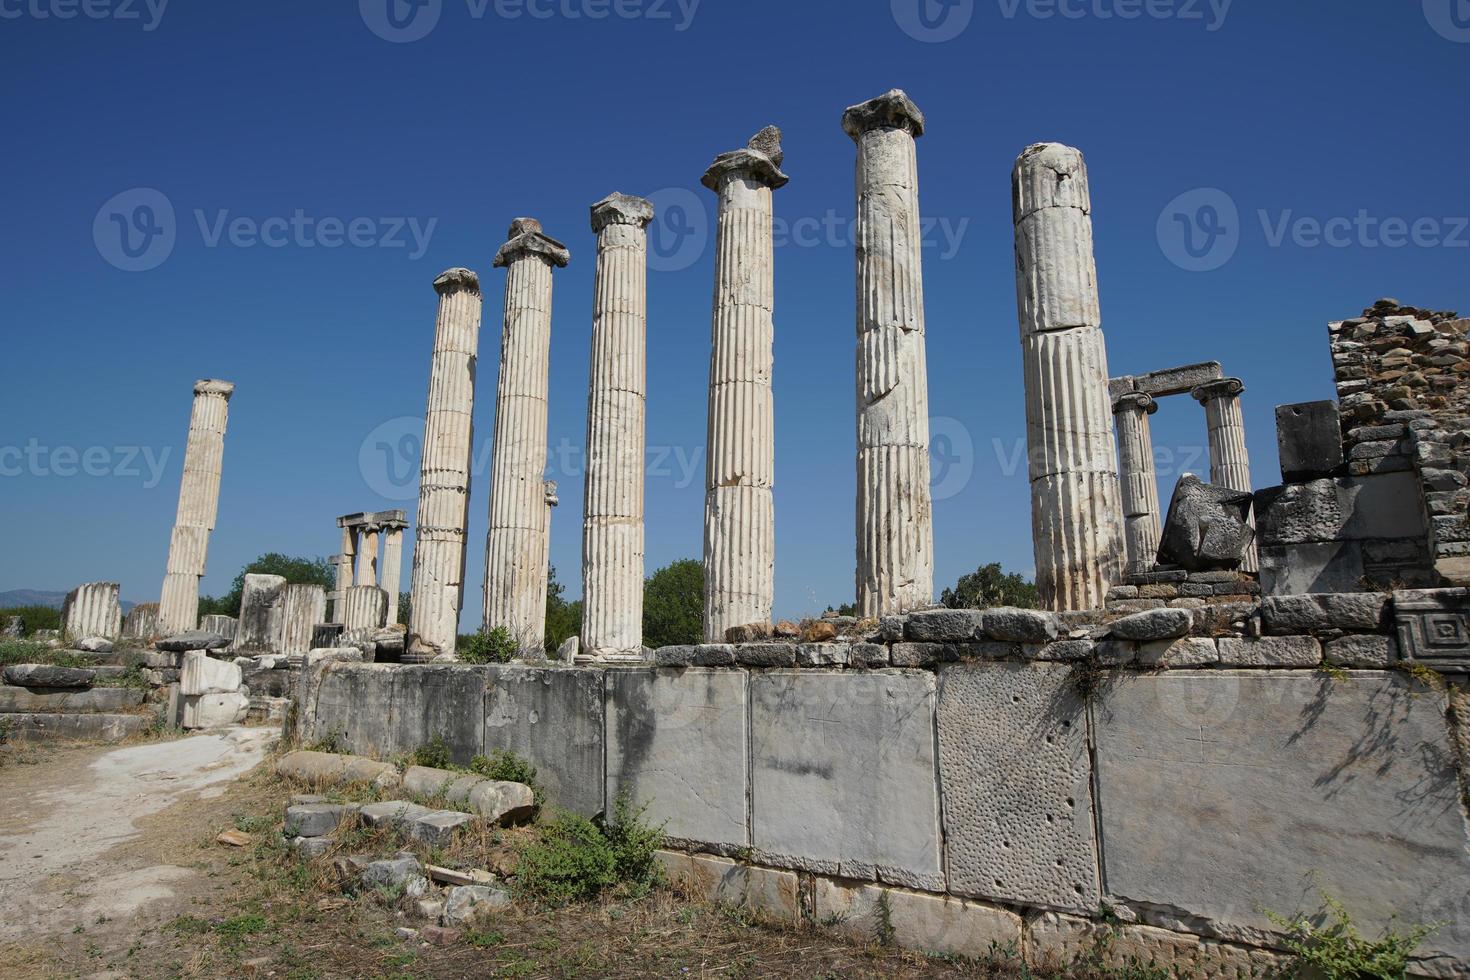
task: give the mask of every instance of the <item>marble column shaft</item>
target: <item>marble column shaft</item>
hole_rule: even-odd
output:
[[[1121,497],[1129,572],[1147,572],[1156,563],[1159,544],[1161,515],[1149,418],[1159,409],[1156,400],[1145,392],[1130,392],[1119,397],[1113,406],[1118,443]]]
[[[482,297],[478,276],[468,269],[454,268],[437,277],[433,285],[439,297],[425,422],[415,543],[411,579],[410,635],[404,658],[410,661],[431,660],[436,654],[454,652],[463,600],[468,512],[473,448],[473,416]]]
[[[644,472],[646,413],[647,226],[655,214],[652,204],[640,198],[615,193],[591,206],[591,226],[597,237],[597,260],[588,394],[587,453],[582,550],[583,611],[580,640],[581,651],[591,656],[632,656],[641,653],[644,570]]]
[[[120,584],[113,582],[97,582],[80,585],[64,598],[60,618],[62,638],[71,641],[97,637],[114,639],[120,636],[122,629],[122,616],[120,602]]]
[[[928,401],[922,278],[922,246],[915,139],[924,133],[924,115],[902,91],[896,90],[845,111],[843,128],[857,144],[856,184],[857,340],[857,400],[856,603],[859,615],[868,617],[903,613],[932,604],[934,551],[930,486]]]
[[[205,573],[208,539],[216,523],[222,470],[223,443],[228,417],[228,403],[235,387],[231,382],[207,379],[196,382],[195,386],[175,523],[172,532],[165,576],[161,591],[159,621],[163,635],[196,629],[198,622],[198,599],[199,581]]]
[[[543,648],[545,616],[544,559],[547,509],[543,481],[547,455],[547,402],[553,269],[566,266],[571,256],[563,244],[542,234],[539,222],[523,217],[512,223],[509,239],[497,253],[493,266],[507,268],[503,329],[497,395],[486,557],[484,628],[506,627],[524,652]]]
[[[1052,610],[1082,610],[1102,607],[1109,587],[1120,578],[1125,554],[1108,383],[1107,358],[1101,329],[1086,167],[1081,152],[1057,143],[1029,146],[1018,159],[1013,175],[1018,308],[1022,343],[1033,532],[1039,605]]]
[[[770,126],[752,139],[746,148],[719,155],[701,182],[718,195],[715,277],[707,439],[707,491],[705,513],[703,634],[707,642],[723,642],[728,627],[770,621],[774,594],[774,409],[772,397],[774,264],[772,191],[789,182],[781,167],[780,131]]]
[[[1204,406],[1206,417],[1211,483],[1247,493],[1252,492],[1248,452],[1244,436],[1243,415],[1240,397],[1245,389],[1243,382],[1236,378],[1224,378],[1195,387],[1191,395]],[[1258,546],[1253,541],[1246,551],[1241,567],[1242,571],[1259,571]],[[1254,528],[1253,513],[1249,521]]]

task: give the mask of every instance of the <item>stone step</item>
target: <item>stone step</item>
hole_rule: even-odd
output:
[[[88,667],[116,666],[127,667],[143,663],[145,659],[145,652],[137,650],[125,650],[106,653],[96,653],[69,649],[56,652],[61,656],[67,657],[78,665]]]
[[[45,691],[4,685],[0,690],[0,713],[7,714],[23,713],[60,714],[111,713],[137,707],[143,704],[145,693],[142,689],[122,688],[95,688],[88,690],[55,690]]]
[[[155,719],[153,714],[123,714],[103,713],[81,714],[31,713],[0,714],[0,729],[4,729],[5,741],[29,741],[70,740],[116,742],[144,732],[152,726]]]

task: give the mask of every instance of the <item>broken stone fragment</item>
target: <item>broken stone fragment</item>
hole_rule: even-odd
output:
[[[77,689],[91,687],[95,677],[95,671],[90,669],[62,667],[33,664],[16,664],[4,668],[4,680],[6,684],[35,688],[54,688]]]
[[[1045,643],[1057,638],[1059,631],[1057,616],[1048,612],[1007,607],[999,607],[985,610],[983,617],[983,628],[986,635],[995,640],[1019,643]]]
[[[191,650],[207,650],[220,649],[228,646],[230,641],[217,633],[195,630],[172,635],[159,640],[154,644],[157,650],[169,652],[183,652]]]
[[[1189,571],[1202,571],[1239,568],[1254,537],[1254,531],[1249,522],[1253,494],[1203,482],[1196,475],[1185,473],[1177,483],[1162,532],[1158,563],[1179,566]]]
[[[1136,613],[1115,621],[1111,626],[1111,635],[1118,639],[1144,642],[1180,638],[1188,635],[1193,625],[1192,613],[1187,609],[1163,608]]]
[[[112,641],[104,637],[89,637],[79,640],[74,644],[75,648],[84,652],[99,653],[110,653],[115,649]]]
[[[463,885],[449,888],[446,894],[443,913],[443,921],[446,926],[483,926],[489,923],[491,913],[511,906],[510,896],[502,889],[481,885]]]

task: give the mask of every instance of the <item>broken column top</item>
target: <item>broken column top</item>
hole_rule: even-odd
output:
[[[879,128],[893,128],[904,129],[916,138],[923,135],[925,128],[925,118],[922,112],[902,89],[893,89],[878,97],[846,109],[843,115],[842,124],[845,132],[855,141],[868,131]]]
[[[781,147],[781,130],[775,126],[767,126],[750,139],[745,148],[727,152],[717,156],[702,178],[703,185],[712,190],[719,191],[720,182],[727,174],[740,173],[765,184],[773,189],[781,187],[789,182],[789,177],[779,169],[785,157]]]
[[[1215,398],[1235,396],[1244,392],[1245,388],[1242,379],[1230,377],[1223,377],[1203,383],[1192,389],[1191,394],[1197,401],[1204,402]]]
[[[201,379],[195,382],[193,390],[195,394],[221,394],[228,400],[235,388],[234,383],[215,379]]]
[[[653,219],[655,210],[651,202],[639,197],[614,192],[591,206],[591,225],[594,233],[599,232],[609,224],[625,224],[646,227]]]
[[[1085,163],[1081,151],[1059,143],[1039,143],[1027,147],[1017,159],[1012,178],[1014,220],[1017,224],[1033,213],[1048,208],[1074,208],[1090,214],[1090,197]]]
[[[372,526],[387,529],[406,528],[408,524],[404,510],[389,510],[380,512],[361,512],[342,516],[337,519],[337,525],[342,528]]]
[[[480,293],[480,285],[478,275],[474,272],[466,268],[455,267],[447,270],[439,275],[433,282],[434,288],[438,294],[445,295],[451,292],[466,289],[475,293]]]
[[[558,485],[556,481],[544,481],[543,487],[545,503],[550,506],[555,507],[559,505],[558,489]]]
[[[494,258],[493,267],[499,268],[507,265],[516,258],[528,254],[541,255],[557,267],[565,267],[570,261],[570,252],[562,243],[545,235],[538,220],[527,217],[518,217],[512,221],[508,234],[508,241],[500,247]]]

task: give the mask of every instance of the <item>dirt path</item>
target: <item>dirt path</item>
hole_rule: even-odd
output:
[[[264,757],[275,731],[241,728],[219,733],[117,748],[64,748],[44,751],[37,764],[9,764],[0,770],[0,961],[0,971],[52,962],[43,972],[86,972],[84,962],[64,967],[54,961],[59,946],[74,944],[100,951],[124,939],[131,943],[140,930],[172,919],[191,904],[206,875],[193,865],[198,827],[188,825],[189,808],[175,805],[219,798],[236,778],[254,768]]]

